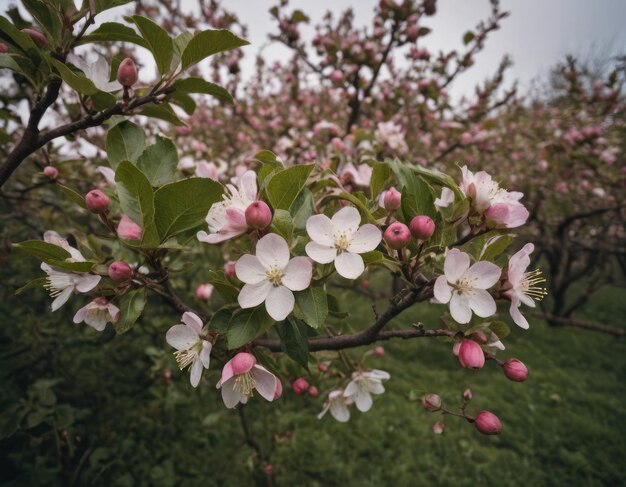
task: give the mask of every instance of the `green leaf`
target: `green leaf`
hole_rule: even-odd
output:
[[[186,31],[183,32],[173,39],[174,51],[175,55],[180,59],[184,50],[193,37],[193,33]]]
[[[144,39],[137,34],[135,30],[123,24],[115,22],[107,22],[102,24],[95,30],[82,38],[76,45],[81,45],[94,42],[129,42],[140,46],[149,50],[148,44]]]
[[[209,210],[214,203],[221,200],[223,190],[220,184],[210,178],[190,178],[168,184],[157,190],[154,196],[156,227],[162,241],[185,231],[194,229],[203,224]]]
[[[146,303],[146,292],[144,287],[143,289],[131,290],[122,297],[119,304],[120,312],[120,319],[113,325],[115,330],[119,334],[124,333],[131,329],[141,315]]]
[[[74,190],[70,188],[63,185],[57,183],[55,186],[59,188],[67,197],[82,208],[86,208],[86,205],[84,197]]]
[[[210,95],[223,102],[232,104],[234,101],[232,95],[224,88],[214,83],[212,83],[201,78],[191,77],[190,78],[180,79],[175,82],[172,86],[175,90],[185,94],[193,93]]]
[[[289,212],[285,210],[277,209],[274,213],[271,227],[271,231],[281,236],[290,244],[293,233],[293,222],[291,216]]]
[[[182,69],[184,70],[208,57],[217,53],[241,47],[250,43],[227,30],[206,30],[197,34],[190,40],[182,54]]]
[[[384,188],[387,182],[392,175],[392,171],[389,164],[383,163],[376,163],[373,168],[370,183],[371,198],[376,200],[376,198]]]
[[[41,55],[37,46],[31,38],[13,25],[9,20],[2,16],[0,16],[0,39],[17,48],[23,52],[34,61],[36,62],[41,60]]]
[[[133,0],[83,0],[81,7],[81,10],[90,10],[93,14],[97,14],[110,9],[130,3]]]
[[[174,111],[168,103],[164,103],[160,105],[145,105],[139,114],[148,117],[156,118],[162,120],[169,122],[176,126],[185,126],[186,124],[180,120]]]
[[[59,73],[62,79],[72,88],[80,94],[91,96],[94,101],[94,108],[97,110],[103,110],[116,104],[116,98],[112,94],[104,92],[98,89],[92,81],[83,75],[76,73],[66,65],[56,59],[51,58],[52,63]]]
[[[220,294],[225,301],[229,303],[236,302],[239,294],[239,289],[233,285],[231,281],[226,278],[223,270],[217,271],[209,271],[207,281],[214,286],[216,291]]]
[[[178,155],[176,147],[170,139],[157,135],[155,144],[146,147],[137,160],[136,165],[146,176],[150,182],[152,186],[161,186],[171,181],[176,176],[176,169],[178,162]]]
[[[434,218],[436,214],[436,209],[434,205],[434,197],[429,185],[420,177],[413,174],[412,173],[402,191],[401,196],[401,208],[405,219],[408,223],[414,217],[420,215],[425,215]]]
[[[70,262],[63,260],[48,260],[47,263],[54,267],[59,268],[73,272],[77,272],[81,273],[90,272],[96,262],[92,261]]]
[[[307,325],[301,321],[293,317],[289,317],[288,320],[279,323],[276,327],[278,333],[281,339],[282,346],[288,356],[308,370],[308,364],[309,352],[307,336]]]
[[[498,339],[502,340],[510,334],[510,330],[509,326],[505,323],[501,321],[497,321],[489,323],[489,329],[497,335]]]
[[[314,328],[319,328],[324,325],[328,314],[328,306],[327,295],[323,286],[311,286],[303,291],[295,293],[295,300],[303,316],[305,322],[310,326]]]
[[[52,45],[55,46],[60,39],[62,24],[58,11],[45,4],[45,3],[39,0],[22,0],[22,3],[26,9],[35,20]]]
[[[470,43],[474,38],[475,36],[473,32],[471,31],[467,31],[463,36],[463,41],[464,45],[466,45]]]
[[[106,141],[106,149],[110,165],[114,170],[123,159],[135,163],[144,151],[145,143],[145,136],[143,130],[135,124],[129,121],[123,121],[112,128],[108,131]]]
[[[192,115],[195,111],[197,106],[195,101],[190,95],[180,92],[174,92],[168,96],[167,100],[171,103],[178,106],[184,110],[188,115]]]
[[[33,288],[42,286],[47,283],[48,278],[44,277],[40,277],[32,280],[23,286],[16,290],[14,294],[16,295],[16,296],[21,294],[28,290]]]
[[[71,257],[70,253],[61,247],[50,243],[38,240],[29,240],[22,242],[13,244],[13,248],[26,252],[42,261],[47,263],[50,261],[61,261]]]
[[[455,193],[455,197],[460,200],[465,199],[465,195],[462,192],[457,184],[452,177],[439,171],[432,169],[428,169],[418,165],[416,166],[411,166],[414,171],[425,178],[427,180],[433,181],[439,185],[447,187]]]
[[[159,241],[155,224],[155,208],[154,195],[149,181],[143,173],[129,161],[122,161],[118,166],[116,171],[115,180],[117,184],[116,189],[119,197],[120,205],[125,214],[128,216],[143,229],[142,244],[149,247],[158,245]]]
[[[291,205],[305,185],[309,175],[314,167],[313,163],[308,165],[297,165],[279,172],[274,175],[269,182],[266,189],[267,196],[274,209],[281,209],[288,210]]]
[[[171,66],[174,49],[172,40],[164,29],[148,18],[136,15],[131,17],[132,21],[136,24],[140,31],[142,36],[146,41],[151,52],[156,62],[159,72],[162,76],[169,73]]]
[[[249,343],[263,333],[273,325],[273,321],[266,312],[263,305],[253,309],[244,309],[234,312],[230,321],[226,335],[227,342],[229,350],[239,348]]]
[[[232,317],[233,313],[232,309],[224,307],[215,312],[212,317],[208,325],[208,330],[215,333],[226,333],[230,321]]]
[[[305,229],[307,219],[314,214],[314,205],[312,193],[306,186],[299,194],[292,204],[289,211],[293,218],[293,226],[298,229]]]

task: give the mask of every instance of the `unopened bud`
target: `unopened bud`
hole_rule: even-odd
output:
[[[330,78],[332,81],[337,83],[342,81],[344,79],[344,75],[342,71],[338,70],[336,70],[331,73]]]
[[[257,229],[262,229],[267,227],[270,223],[272,219],[272,214],[268,205],[264,201],[257,200],[252,203],[246,208],[245,215],[247,225],[252,228]]]
[[[207,283],[205,283],[198,285],[198,286],[195,293],[197,298],[203,300],[209,300],[213,292],[214,288],[215,287],[211,284]]]
[[[473,394],[470,388],[467,388],[463,393],[463,398],[468,401],[472,400]]]
[[[376,346],[372,351],[372,355],[375,356],[379,357],[384,356],[385,352],[385,349],[381,346]]]
[[[224,273],[226,278],[231,279],[235,278],[236,276],[236,262],[234,261],[230,261],[224,264]]]
[[[483,367],[485,362],[485,358],[484,353],[479,344],[472,340],[467,339],[463,339],[459,348],[458,358],[461,365],[466,368],[479,369]]]
[[[523,382],[527,379],[528,375],[528,370],[526,366],[519,360],[515,358],[511,358],[505,362],[502,366],[503,371],[505,375],[509,380],[517,382]]]
[[[283,389],[282,382],[276,376],[276,388],[274,398],[274,400],[276,400],[282,396]]]
[[[415,239],[424,241],[429,239],[433,234],[435,230],[435,224],[433,220],[429,217],[424,215],[420,215],[413,218],[410,223],[410,231],[412,235]]]
[[[430,412],[435,412],[441,409],[442,404],[442,400],[440,396],[436,394],[426,394],[422,400],[422,404],[425,409]]]
[[[108,275],[112,280],[121,282],[131,280],[133,272],[129,264],[123,261],[116,261],[109,265],[108,271]]]
[[[392,249],[397,250],[401,249],[409,243],[411,236],[409,229],[405,224],[398,222],[394,222],[385,230],[384,235],[384,240]]]
[[[142,228],[134,222],[126,215],[122,215],[122,216],[118,225],[117,230],[118,235],[120,238],[136,240],[141,240],[142,234]]]
[[[117,75],[117,81],[122,85],[126,87],[130,87],[134,85],[138,80],[138,75],[137,68],[134,62],[131,58],[125,58],[120,64],[118,68]]]
[[[88,192],[85,198],[86,205],[89,211],[98,214],[105,212],[109,206],[109,197],[101,191],[96,189]]]
[[[256,363],[256,358],[253,354],[246,352],[241,352],[236,354],[230,362],[232,369],[234,375],[240,375],[249,372]]]
[[[46,166],[43,170],[44,175],[48,177],[49,179],[53,180],[57,179],[59,173],[57,169],[55,167],[51,166]]]
[[[443,433],[445,428],[445,424],[442,420],[438,421],[433,425],[432,430],[433,434],[435,434],[439,435]]]
[[[484,332],[480,331],[479,331],[472,333],[472,339],[478,343],[483,344],[487,343],[487,338]]]
[[[307,380],[301,377],[297,379],[292,383],[292,388],[293,390],[296,395],[300,395],[307,391],[309,387],[309,384]]]
[[[48,41],[44,34],[34,29],[26,28],[21,30],[21,31],[29,36],[39,47],[43,47],[47,45]]]
[[[388,211],[394,211],[400,208],[401,202],[401,194],[396,189],[392,187],[384,193],[383,200],[383,204],[384,208]]]
[[[318,389],[314,386],[310,386],[308,389],[308,393],[310,396],[315,398],[318,397],[319,393]]]
[[[488,435],[492,435],[499,434],[502,430],[502,426],[497,416],[492,413],[488,411],[480,411],[477,415],[475,419],[475,426],[478,431],[483,434]]]

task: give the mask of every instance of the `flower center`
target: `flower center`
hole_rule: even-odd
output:
[[[346,232],[340,232],[333,235],[335,248],[341,253],[343,251],[347,250],[347,249],[350,244],[350,240],[347,235]]]
[[[474,279],[469,279],[465,277],[461,277],[457,282],[452,284],[453,289],[460,295],[464,294],[470,294],[474,287],[473,283]]]
[[[282,283],[282,277],[284,277],[283,270],[276,266],[271,266],[266,272],[266,276],[273,286],[276,287],[280,286]]]
[[[250,398],[253,394],[252,392],[256,385],[254,380],[249,372],[245,372],[247,373],[242,374],[235,378],[234,389],[240,391],[244,395]]]
[[[524,273],[523,279],[520,284],[522,293],[537,301],[541,301],[548,293],[544,287],[537,285],[546,282],[546,279],[541,276],[541,269],[536,269],[536,270]]]
[[[196,359],[198,355],[197,351],[194,346],[193,348],[177,351],[173,353],[181,371],[193,363]]]

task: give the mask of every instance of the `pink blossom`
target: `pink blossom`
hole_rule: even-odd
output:
[[[119,237],[124,239],[141,240],[142,236],[142,228],[127,216],[123,213],[117,227],[117,232]]]
[[[223,368],[221,377],[216,387],[221,390],[224,403],[227,408],[234,408],[238,403],[246,404],[253,394],[254,388],[266,400],[270,402],[274,400],[277,394],[277,390],[282,387],[278,378],[264,367],[256,363],[256,358],[252,354],[245,352],[240,352],[227,362]]]
[[[72,321],[77,324],[84,321],[88,325],[98,331],[103,331],[108,321],[114,323],[118,321],[120,317],[120,309],[111,303],[104,297],[98,297],[77,311]]]

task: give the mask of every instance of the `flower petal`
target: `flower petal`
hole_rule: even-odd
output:
[[[227,408],[232,409],[241,401],[244,396],[239,390],[235,388],[235,379],[231,378],[230,380],[226,382],[221,384],[221,388],[222,398],[224,403]]]
[[[379,228],[371,224],[366,224],[361,226],[354,235],[349,245],[347,250],[351,252],[360,254],[374,250],[380,243],[382,239],[382,234]]]
[[[101,276],[89,274],[84,274],[79,277],[76,282],[76,290],[82,293],[85,293],[90,291],[97,286],[101,279]]]
[[[468,323],[471,319],[472,313],[467,298],[457,293],[453,293],[450,302],[450,312],[453,319],[459,323],[462,324]]]
[[[199,355],[199,359],[203,366],[203,367],[208,369],[210,364],[210,354],[212,349],[212,345],[210,341],[203,340],[202,343],[202,350],[201,350]]]
[[[73,318],[73,323],[77,324],[81,323],[84,319],[87,313],[87,306],[84,306],[77,311]]]
[[[362,274],[365,268],[363,260],[361,256],[347,251],[345,251],[335,257],[335,267],[339,275],[348,279],[356,279]]]
[[[266,299],[272,287],[271,283],[266,280],[256,284],[245,284],[238,296],[238,303],[243,308],[251,308],[259,305]]]
[[[311,281],[313,268],[310,259],[302,256],[291,259],[283,271],[284,275],[282,279],[282,284],[292,291],[300,291],[309,287]]]
[[[248,170],[239,178],[238,185],[239,190],[243,193],[244,196],[250,200],[255,200],[257,193],[257,176],[255,172],[251,170]]]
[[[448,251],[444,264],[444,273],[449,283],[456,283],[459,278],[468,270],[470,263],[469,255],[457,249],[452,249]]]
[[[360,214],[356,208],[348,206],[341,209],[333,216],[331,220],[334,231],[339,231],[344,232],[349,236],[354,235],[358,230],[361,220]]]
[[[468,300],[470,308],[479,316],[485,318],[493,315],[496,311],[496,304],[493,298],[488,291],[480,289],[474,289],[472,293],[468,295]]]
[[[338,401],[332,401],[330,404],[330,412],[333,417],[338,421],[344,423],[350,420],[350,412],[346,405]]]
[[[326,215],[320,214],[309,217],[306,223],[306,229],[309,236],[316,243],[326,246],[332,246],[334,242],[333,237],[334,230],[332,222]]]
[[[239,258],[235,265],[235,270],[238,278],[243,282],[249,284],[257,284],[266,279],[266,268],[257,257],[249,254],[246,254]]]
[[[529,329],[529,324],[525,317],[524,317],[519,309],[520,303],[518,299],[512,299],[510,307],[510,314],[514,322],[519,326],[524,329]]]
[[[490,262],[484,261],[479,261],[472,265],[465,273],[464,278],[471,280],[472,287],[479,289],[488,289],[497,283],[501,275],[501,269],[496,265]]]
[[[166,334],[166,342],[178,350],[185,350],[190,348],[198,342],[199,338],[197,332],[189,326],[179,324],[171,327]]]
[[[292,292],[286,287],[281,285],[277,287],[272,286],[265,300],[265,306],[268,313],[275,321],[282,321],[293,311],[295,300]]]
[[[195,313],[191,312],[185,312],[182,316],[182,322],[186,325],[193,329],[198,335],[202,329],[203,325],[202,321]]]
[[[289,248],[285,239],[278,235],[273,233],[270,233],[261,238],[258,242],[256,248],[256,255],[263,266],[267,269],[274,266],[283,269],[288,265],[290,254]]]
[[[354,397],[356,407],[362,412],[366,412],[370,410],[373,404],[373,400],[370,394],[365,392],[359,391]]]
[[[201,361],[196,358],[193,363],[192,368],[191,366],[190,381],[193,388],[197,387],[200,381],[202,375],[203,367]]]
[[[262,397],[268,401],[273,402],[276,391],[276,376],[260,365],[255,365],[252,370],[251,374],[255,382],[257,390]]]
[[[444,304],[449,302],[452,296],[452,287],[448,285],[447,279],[445,275],[441,275],[436,279],[434,287],[434,296],[438,302]]]
[[[313,241],[308,243],[305,248],[307,254],[310,258],[316,262],[323,264],[330,263],[336,258],[337,252],[335,248],[331,246],[327,246]]]
[[[58,295],[51,305],[51,311],[53,312],[57,310],[67,302],[69,298],[72,294],[72,287],[67,287]]]

